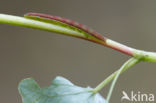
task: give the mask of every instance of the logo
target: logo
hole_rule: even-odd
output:
[[[149,94],[143,93],[142,94],[139,90],[138,92],[131,91],[129,94],[124,91],[122,91],[122,95],[124,96],[121,97],[121,101],[125,101],[138,102],[149,102],[147,103],[152,102],[154,102],[155,98],[154,99],[154,94],[150,93]]]

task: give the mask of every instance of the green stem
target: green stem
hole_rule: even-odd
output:
[[[93,91],[95,93],[99,92],[100,90],[110,82],[116,77],[116,79],[115,79],[113,84],[111,85],[114,85],[118,77],[120,73],[122,73],[127,70],[134,65],[138,63],[141,59],[142,58],[132,58],[128,60],[121,68],[121,69],[118,70],[112,74],[99,84]],[[111,88],[110,91],[111,92],[113,88]],[[108,94],[111,95],[111,93]],[[117,75],[118,73],[118,76]]]
[[[131,56],[133,56],[133,52],[131,51],[132,49],[130,47],[126,46],[123,45],[114,41],[114,43],[112,40],[108,39],[104,40],[104,41],[94,37],[90,35],[87,35],[87,36],[82,33],[77,31],[77,30],[70,29],[71,27],[66,25],[66,27],[59,24],[60,23],[51,22],[47,22],[40,20],[32,19],[16,16],[4,14],[0,14],[0,23],[9,24],[13,25],[26,27],[31,28],[42,30],[46,31],[53,32],[66,35],[71,36],[77,37],[80,38],[94,42],[99,44],[116,50]]]
[[[134,57],[130,59],[122,65],[122,66],[117,72],[113,81],[112,82],[112,83],[107,96],[106,101],[109,103],[109,101],[111,97],[113,90],[117,81],[117,80],[119,77],[122,71],[126,69],[127,68],[129,68],[133,66],[139,62],[141,60],[137,58],[135,58]]]
[[[61,27],[61,26],[50,23],[38,21],[37,20],[29,19],[22,17],[10,15],[4,14],[0,14],[0,23],[9,24],[19,26],[27,27],[37,29],[43,30],[47,31],[54,32],[62,34],[64,34],[72,36],[73,34],[76,35],[84,37],[82,36],[84,35],[82,35],[78,32],[71,30],[67,28]]]
[[[0,14],[0,23],[15,25],[20,26],[32,28],[37,29],[53,32],[54,32],[70,36],[72,36],[80,38],[94,42],[102,45],[113,49],[121,52],[126,54],[137,58],[138,57],[143,57],[143,59],[141,60],[152,62],[156,62],[156,53],[154,52],[148,52],[140,50],[135,49],[119,43],[110,39],[106,38],[107,39],[103,41],[90,35],[87,35],[87,36],[82,33],[75,30],[75,31],[69,28],[71,27],[64,27],[58,24],[54,23],[45,22],[37,20],[30,19],[22,17],[10,15],[2,14]]]

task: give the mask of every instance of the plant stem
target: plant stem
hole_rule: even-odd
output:
[[[46,31],[58,33],[70,36],[76,37],[87,40],[94,42],[113,49],[121,52],[130,56],[138,58],[139,57],[143,57],[142,60],[152,62],[156,62],[156,53],[154,52],[147,52],[142,50],[138,50],[127,46],[119,43],[110,39],[106,38],[105,40],[101,40],[92,36],[87,36],[82,33],[75,30],[75,31],[70,29],[70,27],[64,27],[55,23],[44,22],[42,21],[30,19],[22,17],[10,15],[4,14],[0,14],[0,23],[15,25],[20,26],[32,28]]]
[[[111,97],[113,90],[117,81],[117,80],[119,77],[122,71],[126,69],[127,68],[129,68],[133,66],[139,62],[141,60],[137,58],[132,57],[134,58],[131,58],[122,65],[122,66],[117,72],[114,78],[114,80],[113,80],[110,88],[107,96],[106,101],[109,103],[109,101]]]
[[[53,32],[54,32],[62,34],[71,35],[75,34],[73,35],[77,35],[81,36],[81,34],[79,33],[66,28],[64,28],[60,26],[48,23],[35,20],[31,19],[29,19],[22,17],[10,15],[4,14],[0,14],[0,23],[9,24],[19,26],[27,27],[37,29],[48,31]]]
[[[90,37],[91,38],[85,37],[82,33],[69,29],[68,27],[64,27],[60,25],[57,25],[53,23],[45,22],[37,20],[30,19],[22,17],[10,15],[4,14],[0,14],[0,23],[9,24],[19,26],[27,27],[37,29],[43,30],[47,31],[52,32],[63,34],[70,36],[72,36],[80,38],[94,42],[102,45],[116,50],[131,56],[133,56],[133,52],[130,50],[133,50],[129,47],[123,45],[114,41],[114,43],[112,40],[108,39],[105,40],[107,41],[99,40],[98,38]]]
[[[101,89],[114,79],[116,76],[116,80],[115,78],[113,85],[112,83],[112,88],[110,89],[110,93],[113,89],[113,86],[115,83],[120,73],[122,73],[127,70],[134,65],[138,63],[141,59],[142,58],[132,58],[130,59],[118,70],[112,74],[99,84],[93,91],[94,93],[98,93]],[[108,94],[111,95],[111,93]]]

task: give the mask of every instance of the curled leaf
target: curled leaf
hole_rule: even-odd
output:
[[[107,39],[102,35],[90,28],[83,24],[81,24],[73,20],[68,19],[63,17],[55,16],[46,14],[38,13],[28,13],[24,15],[24,17],[29,18],[36,20],[41,20],[39,21],[48,22],[49,20],[49,23],[57,24],[58,25],[66,27],[64,28],[72,29],[74,31],[78,32],[83,35],[85,35],[86,39],[89,37],[93,37],[92,36],[96,38],[97,39],[104,41]]]

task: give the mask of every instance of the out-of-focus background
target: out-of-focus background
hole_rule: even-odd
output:
[[[75,84],[84,87],[90,86],[94,87],[108,76],[119,68],[129,57],[123,54],[102,46],[76,38],[64,36],[53,33],[26,28],[0,24],[0,103],[22,103],[17,87],[20,81],[25,78],[32,77],[38,82],[41,87],[45,87],[49,85],[51,81],[57,76],[63,76],[70,80]],[[154,0],[12,0],[2,0],[0,4],[0,12],[2,13],[22,16],[28,12],[38,12],[61,16],[78,21],[91,27],[105,36],[119,42],[135,48],[151,51],[156,51],[156,1]],[[118,81],[111,99],[111,103],[122,103],[121,98],[123,90],[130,94],[132,90],[137,93],[139,91],[142,93],[151,93],[156,94],[156,63],[147,63],[143,62],[138,64],[123,74]],[[105,98],[109,88],[109,84],[100,92]],[[123,103],[130,103],[126,101]]]

